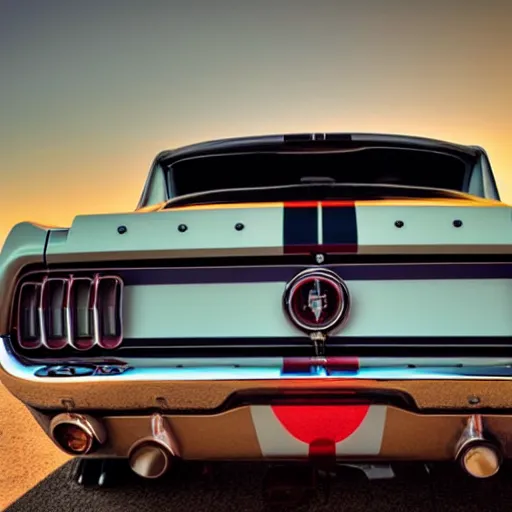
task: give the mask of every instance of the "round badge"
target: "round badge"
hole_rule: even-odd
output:
[[[285,310],[292,323],[302,330],[309,333],[317,332],[326,333],[332,331],[344,321],[349,311],[350,301],[348,289],[343,280],[334,272],[324,269],[309,269],[300,273],[291,280],[286,287],[284,298]]]

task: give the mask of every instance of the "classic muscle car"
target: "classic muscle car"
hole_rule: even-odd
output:
[[[501,202],[489,160],[483,148],[408,136],[334,133],[269,136],[212,141],[159,153],[154,161],[135,212],[76,216],[70,228],[47,227],[26,221],[11,228],[0,257],[0,379],[7,389],[23,403],[59,448],[86,461],[124,459],[139,476],[156,479],[181,461],[265,461],[327,468],[341,464],[384,465],[407,461],[454,461],[475,478],[491,477],[512,453],[512,208]]]

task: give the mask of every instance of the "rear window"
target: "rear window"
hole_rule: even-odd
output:
[[[323,153],[253,154],[210,156],[201,158],[186,160],[173,164],[169,176],[174,196],[212,190],[300,184],[305,178],[326,178],[339,183],[392,184],[446,189],[461,192],[467,192],[467,164],[462,160],[451,155],[429,151],[373,148],[362,150],[327,154]]]

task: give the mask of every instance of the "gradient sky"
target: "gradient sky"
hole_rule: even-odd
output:
[[[75,214],[133,210],[152,160],[157,151],[207,139],[256,134],[313,131],[358,131],[400,133],[428,136],[486,147],[504,200],[512,203],[512,29],[512,2],[467,0],[418,2],[386,0],[329,1],[275,0],[240,1],[67,0],[0,0],[0,175],[4,200],[0,221],[0,243],[14,223],[26,220],[53,225],[69,225]]]

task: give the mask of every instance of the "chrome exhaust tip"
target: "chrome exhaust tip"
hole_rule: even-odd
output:
[[[49,432],[52,439],[63,451],[70,455],[81,456],[89,454],[105,443],[107,436],[104,426],[96,419],[88,415],[72,413],[61,413],[53,418],[50,423]]]
[[[153,479],[161,477],[172,466],[173,460],[181,456],[180,455],[177,442],[166,420],[160,414],[154,413],[151,419],[151,436],[141,439],[132,445],[128,454],[130,468],[139,476],[144,478]]]
[[[138,475],[144,478],[153,479],[161,477],[168,469],[171,463],[171,457],[167,449],[163,446],[156,442],[148,441],[135,445],[131,451],[129,459],[130,468]]]
[[[481,415],[473,415],[469,419],[467,424],[458,442],[456,452],[456,459],[462,467],[466,473],[475,478],[488,478],[494,476],[499,470],[501,466],[503,458],[502,452],[499,446],[485,436],[483,426]]]

